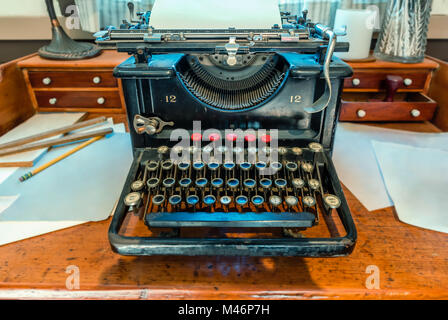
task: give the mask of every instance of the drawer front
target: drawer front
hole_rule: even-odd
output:
[[[39,108],[121,108],[121,100],[118,91],[34,91]]]
[[[427,121],[432,119],[437,105],[435,102],[404,102],[382,103],[356,102],[344,102],[343,100],[339,120],[344,121],[364,122],[365,121]]]
[[[49,72],[43,71],[29,71],[29,78],[32,88],[68,88],[70,87],[75,88],[79,87],[92,88],[98,87],[99,88],[103,87],[108,88],[117,87],[118,83],[111,70],[110,72],[104,71],[99,72],[91,71],[53,71]]]
[[[401,76],[404,81],[404,85],[398,90],[424,90],[427,79],[430,74],[428,70],[422,71],[406,72],[402,70],[395,71],[391,70],[387,71],[377,70],[379,71],[373,70],[369,71],[355,71],[353,77],[345,79],[344,86],[345,89],[353,89],[386,90],[386,77],[389,75]]]

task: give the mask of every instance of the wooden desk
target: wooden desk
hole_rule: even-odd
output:
[[[298,258],[208,257],[124,257],[111,252],[107,237],[109,221],[90,223],[0,247],[0,298],[85,298],[132,299],[289,299],[409,299],[448,298],[448,234],[430,231],[407,225],[398,221],[393,207],[369,213],[346,188],[344,190],[358,230],[358,241],[353,254],[347,257],[324,259]],[[66,268],[72,264],[80,268],[80,290],[70,291],[66,289]],[[380,271],[380,289],[367,289],[365,284],[368,276],[365,269],[371,265],[377,266]],[[387,127],[418,131],[437,132],[437,128],[427,123],[381,125]]]

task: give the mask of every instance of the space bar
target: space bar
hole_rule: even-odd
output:
[[[290,213],[292,212],[259,212],[261,213],[249,212],[242,213],[236,212],[171,212],[163,212],[159,213],[151,213],[146,215],[146,222],[148,226],[153,227],[313,227],[315,220],[315,216],[308,212]]]

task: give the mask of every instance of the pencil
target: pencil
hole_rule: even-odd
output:
[[[100,136],[93,138],[83,143],[77,147],[60,156],[56,158],[44,165],[32,171],[27,173],[19,178],[19,182],[23,182],[29,179],[39,173],[58,162],[68,157],[76,152],[97,141],[103,138],[105,136]]]

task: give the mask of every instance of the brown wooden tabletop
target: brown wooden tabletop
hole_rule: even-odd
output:
[[[407,299],[448,298],[448,234],[423,229],[403,224],[397,218],[393,207],[369,213],[348,190],[343,188],[358,230],[358,240],[355,250],[350,256],[337,258],[258,257],[228,257],[218,256],[196,257],[126,257],[115,254],[110,250],[107,233],[110,221],[89,223],[0,247],[0,298],[29,298],[136,299],[336,299]],[[66,289],[67,269],[70,265],[79,268],[80,290],[70,290]],[[411,130],[433,132],[438,130],[426,123],[411,124],[390,124],[382,126]],[[378,270],[380,275],[376,279],[380,289],[369,289],[366,285],[372,270]]]

